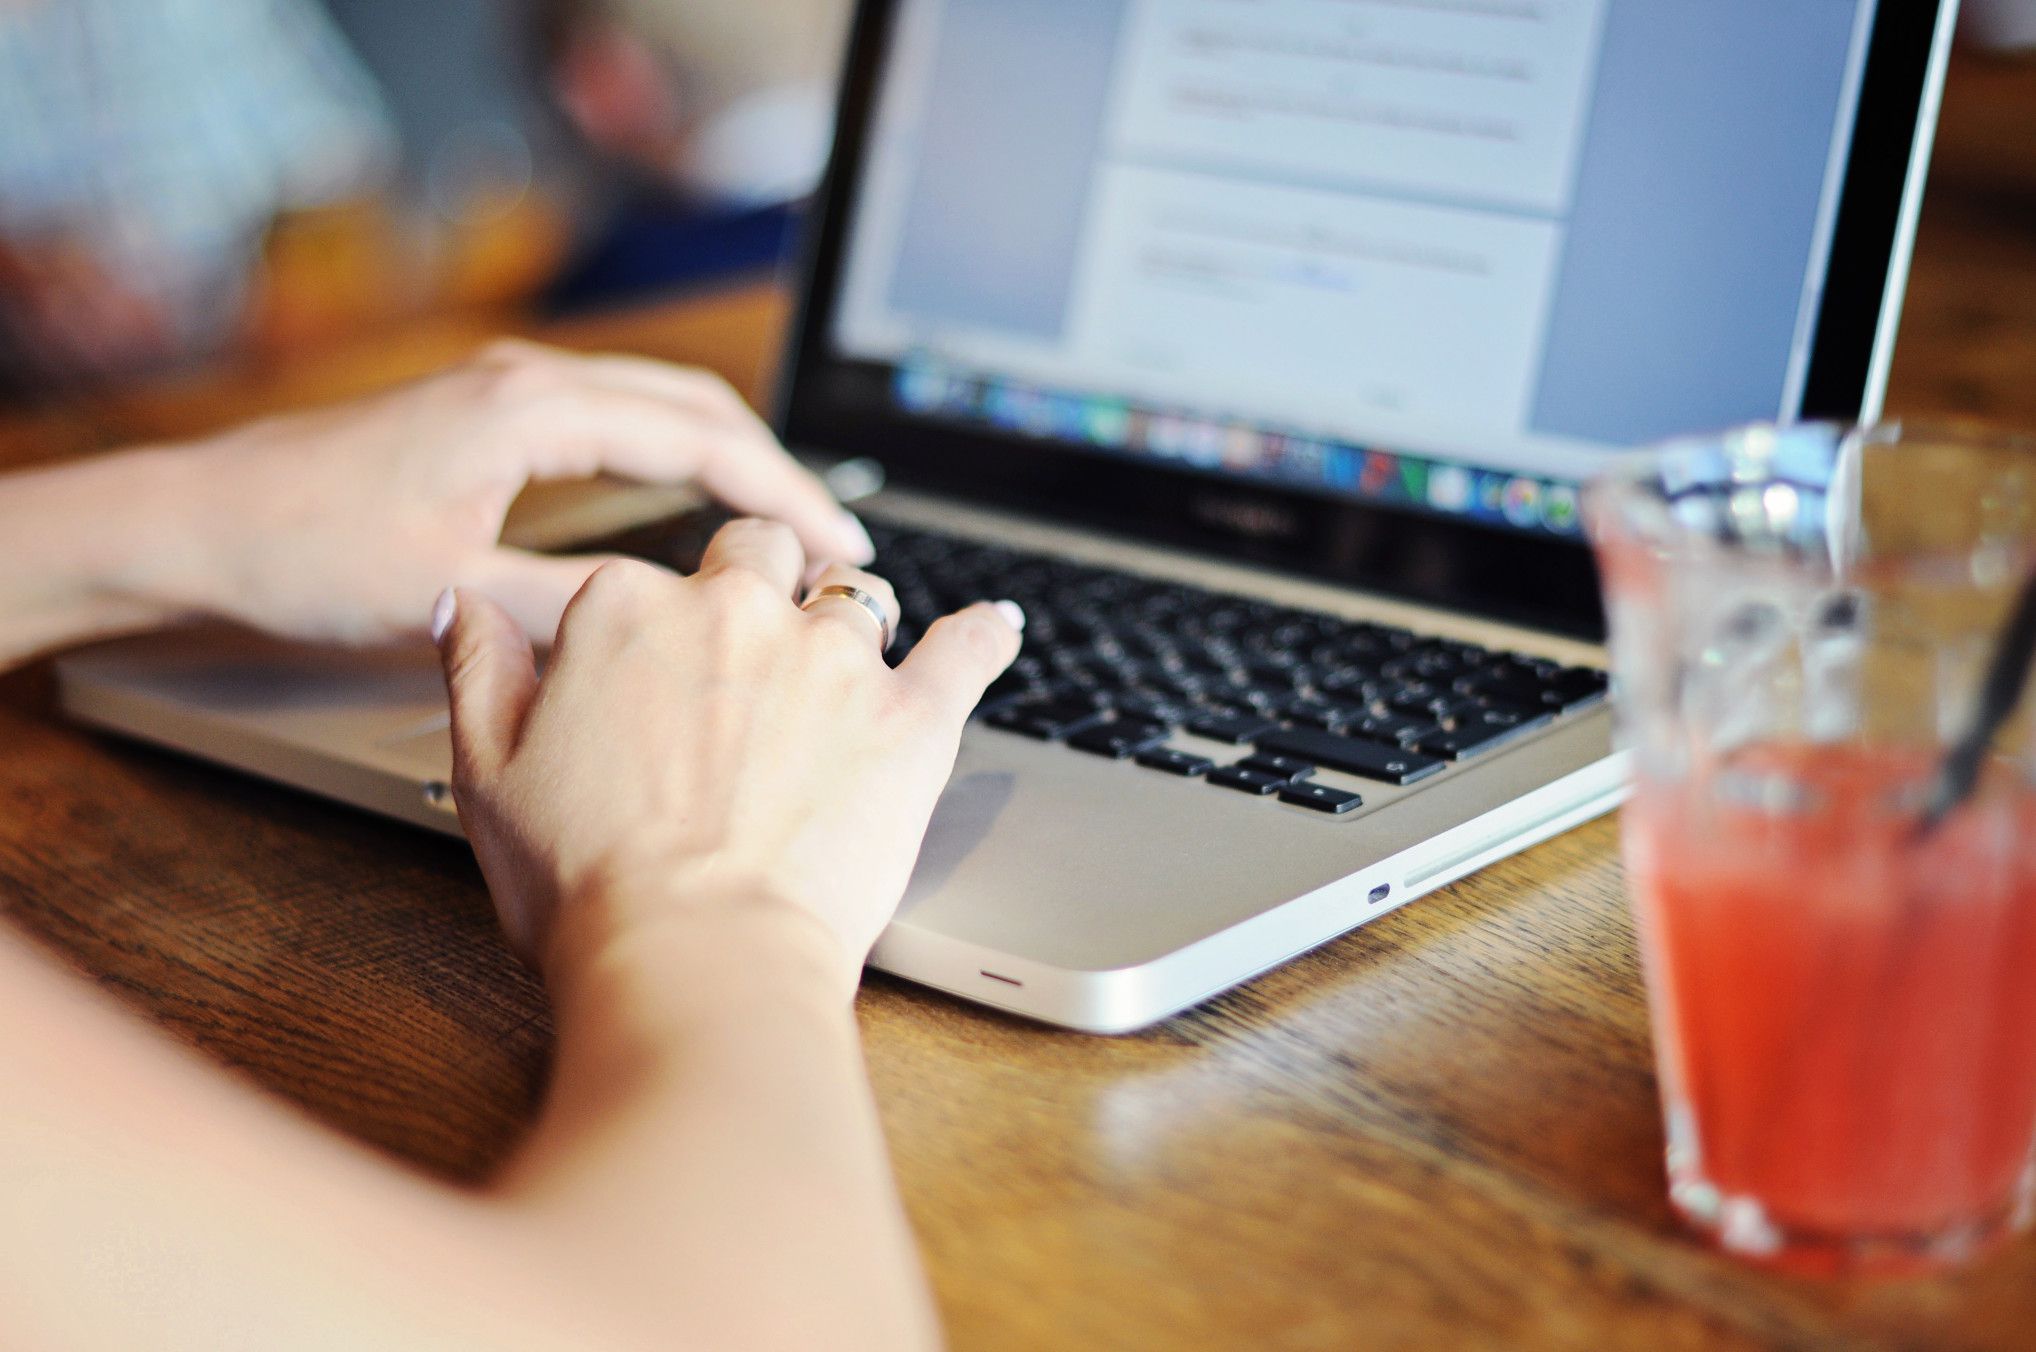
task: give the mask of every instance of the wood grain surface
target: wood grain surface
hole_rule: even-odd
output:
[[[2036,1348],[2036,1243],[2024,1242],[1958,1277],[1877,1285],[1783,1279],[1711,1255],[1676,1228],[1665,1202],[1646,1015],[1609,820],[1532,849],[1141,1036],[1106,1040],[1044,1029],[873,976],[860,1003],[870,1063],[898,1167],[957,1348]],[[542,995],[498,940],[473,862],[457,844],[167,755],[82,733],[48,716],[45,683],[31,672],[0,685],[0,912],[152,1019],[337,1127],[446,1177],[475,1179],[514,1145],[541,1092],[551,1035]],[[2036,426],[2036,68],[1958,61],[1890,406],[1899,413],[1975,413]],[[330,398],[417,373],[471,348],[483,335],[455,324],[300,370],[229,371],[0,425],[0,457],[20,464],[132,438],[186,435],[250,413]],[[605,318],[549,336],[714,364],[755,394],[786,308],[768,289]]]

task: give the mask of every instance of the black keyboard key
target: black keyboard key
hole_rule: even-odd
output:
[[[1369,669],[1352,667],[1339,670],[1322,678],[1318,684],[1319,690],[1344,700],[1366,703],[1385,696],[1394,686]]]
[[[1478,672],[1457,682],[1457,689],[1489,703],[1507,705],[1526,710],[1553,713],[1569,712],[1594,704],[1605,696],[1604,674],[1579,668],[1559,669],[1547,673],[1506,662]]]
[[[1282,719],[1296,719],[1320,717],[1331,702],[1316,697],[1296,694],[1276,695],[1266,707],[1267,715]]]
[[[1308,729],[1288,729],[1266,733],[1255,740],[1261,752],[1295,757],[1337,770],[1397,785],[1408,785],[1442,770],[1444,761],[1422,753],[1376,742]]]
[[[1135,758],[1139,765],[1184,777],[1196,777],[1208,773],[1215,768],[1215,762],[1205,757],[1163,746],[1154,746],[1138,753]]]
[[[1114,722],[1090,727],[1069,735],[1066,740],[1069,747],[1114,759],[1127,759],[1165,739],[1169,731],[1162,725],[1135,720],[1120,719]]]
[[[1316,768],[1312,763],[1291,757],[1261,753],[1253,755],[1238,763],[1243,768],[1280,776],[1291,783],[1313,773]]]
[[[1300,698],[1290,693],[1254,687],[1239,689],[1233,689],[1228,692],[1233,702],[1241,704],[1251,711],[1270,719],[1280,719],[1282,706]]]
[[[1261,725],[1276,726],[1272,720],[1263,718],[1256,710],[1238,703],[1212,699],[1204,695],[1194,700],[1194,719],[1240,719],[1251,720],[1253,726]]]
[[[1538,702],[1540,694],[1546,687],[1539,677],[1508,664],[1498,664],[1491,667],[1474,671],[1453,681],[1452,687],[1455,691],[1478,697],[1504,701],[1523,706],[1530,706]]]
[[[1605,698],[1608,688],[1608,679],[1606,673],[1588,668],[1577,667],[1564,669],[1548,679],[1547,687],[1560,701],[1559,712],[1567,713],[1592,705]]]
[[[1476,702],[1476,698],[1449,690],[1439,690],[1426,683],[1422,683],[1422,693],[1407,693],[1402,690],[1393,691],[1385,702],[1388,709],[1400,715],[1437,721],[1446,716],[1444,711],[1457,704]]]
[[[983,720],[992,726],[1044,741],[1055,741],[1105,720],[1106,714],[1096,708],[1064,701],[1043,703],[1025,703],[998,708]]]
[[[1179,774],[1207,772],[1207,759],[1156,745],[1167,729],[1185,724],[1198,735],[1398,783],[1410,783],[1439,768],[1436,756],[1458,759],[1495,746],[1550,717],[1603,700],[1607,679],[1601,671],[1296,609],[999,546],[872,522],[882,571],[896,588],[905,612],[891,659],[902,659],[915,635],[945,610],[985,594],[1009,594],[1026,606],[1031,622],[1022,654],[980,705],[984,722],[1045,740],[1080,738],[1081,749],[1117,757],[1132,755]],[[700,516],[628,537],[668,559],[699,548],[711,533]]]
[[[1204,692],[1208,684],[1208,677],[1190,672],[1162,667],[1159,671],[1148,674],[1148,682],[1153,688],[1183,699],[1190,699]]]
[[[1323,784],[1310,782],[1291,784],[1280,790],[1280,801],[1339,816],[1363,805],[1361,795]]]
[[[992,682],[986,691],[981,703],[988,705],[1004,700],[1033,693],[1035,689],[1035,683],[1029,678],[1007,671]]]
[[[1391,688],[1385,698],[1389,707],[1401,712],[1423,712],[1435,700],[1446,697],[1446,690],[1432,682],[1404,678]]]
[[[1029,702],[1002,703],[983,714],[983,721],[991,726],[1010,731],[1019,731],[1031,716]]]
[[[1127,669],[1123,666],[1099,664],[1091,667],[1091,671],[1101,689],[1120,692],[1127,692],[1138,688],[1142,682],[1142,674],[1135,669]]]
[[[1543,679],[1553,676],[1563,669],[1561,664],[1549,659],[1522,653],[1511,652],[1500,655],[1498,666],[1510,667]]]
[[[1397,627],[1361,622],[1352,627],[1373,645],[1373,650],[1383,653],[1401,653],[1414,647],[1422,640],[1411,631]]]
[[[1110,708],[1111,698],[1109,693],[1063,677],[1053,677],[1041,683],[1036,696],[1030,703],[1037,709],[1048,705],[1091,712],[1102,712]]]
[[[1273,654],[1256,654],[1246,657],[1241,664],[1241,669],[1254,686],[1270,691],[1287,692],[1297,691],[1309,682],[1313,674],[1312,670],[1299,662],[1295,655],[1289,653]]]
[[[1440,722],[1433,717],[1389,713],[1363,715],[1337,730],[1350,735],[1389,743],[1405,743],[1442,731]]]
[[[1455,720],[1454,729],[1459,732],[1470,731],[1524,731],[1544,725],[1552,720],[1553,714],[1499,707],[1489,707],[1461,715]]]
[[[1190,707],[1183,702],[1163,695],[1156,695],[1146,691],[1135,691],[1116,698],[1113,705],[1121,717],[1129,717],[1163,725],[1169,728],[1178,726],[1192,715]]]
[[[1451,694],[1429,702],[1425,709],[1435,719],[1446,723],[1459,719],[1471,717],[1494,705],[1473,696]]]
[[[1290,781],[1279,775],[1246,768],[1242,765],[1221,766],[1209,772],[1208,782],[1259,796],[1268,796],[1287,786]]]
[[[1459,720],[1452,731],[1435,734],[1420,741],[1416,748],[1427,754],[1451,760],[1460,760],[1495,749],[1516,737],[1547,724],[1554,715],[1547,713],[1537,714],[1498,709],[1488,709]]]
[[[1313,703],[1305,705],[1291,705],[1282,710],[1287,720],[1300,726],[1335,732],[1343,732],[1350,723],[1364,719],[1366,715],[1362,708],[1332,703]]]
[[[1257,740],[1259,736],[1278,726],[1269,719],[1252,714],[1213,715],[1196,719],[1188,724],[1188,731],[1196,735],[1233,745],[1243,745]]]

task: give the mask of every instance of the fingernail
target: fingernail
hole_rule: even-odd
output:
[[[435,644],[442,641],[455,616],[457,608],[457,599],[455,589],[448,587],[438,597],[434,605],[430,622],[430,633]]]
[[[838,525],[840,536],[850,561],[860,565],[874,560],[876,551],[874,544],[865,527],[853,513],[844,510],[839,514]]]
[[[1011,626],[1014,630],[1022,633],[1026,625],[1026,616],[1021,606],[1012,600],[1000,600],[993,603],[994,608]]]

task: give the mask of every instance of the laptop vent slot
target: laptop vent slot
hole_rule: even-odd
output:
[[[1488,833],[1428,862],[1419,871],[1408,874],[1403,880],[1403,890],[1417,894],[1426,887],[1459,874],[1469,872],[1479,858],[1486,853],[1498,847],[1500,842]]]

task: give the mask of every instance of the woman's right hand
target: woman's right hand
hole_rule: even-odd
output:
[[[506,612],[476,592],[448,593],[435,620],[451,698],[456,802],[512,943],[553,981],[698,919],[756,921],[817,942],[845,997],[854,990],[864,958],[901,898],[936,800],[950,775],[964,723],[986,687],[1017,655],[1022,614],[1007,603],[974,605],[933,625],[897,670],[883,662],[874,618],[855,602],[829,598],[804,611],[794,601],[806,564],[796,536],[783,525],[744,519],[724,528],[691,578],[628,560],[603,566],[569,605],[541,680],[527,638]],[[881,598],[896,625],[896,602],[887,583],[837,565],[815,585],[852,584]]]

